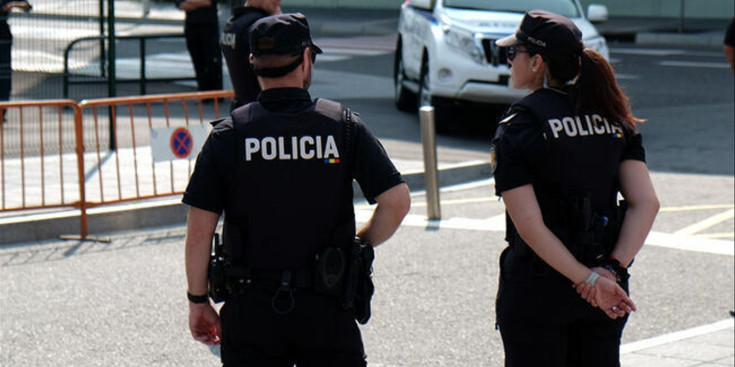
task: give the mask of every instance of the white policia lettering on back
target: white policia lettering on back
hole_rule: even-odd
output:
[[[220,44],[228,46],[234,49],[236,48],[236,37],[235,33],[223,32],[220,39]]]
[[[325,140],[322,136],[293,136],[288,139],[282,136],[276,137],[265,137],[261,139],[253,138],[245,138],[245,161],[252,161],[253,155],[258,153],[265,160],[301,160],[339,158],[339,152],[337,148],[335,139],[332,135],[328,135]]]
[[[564,117],[561,119],[549,119],[548,123],[556,140],[560,137],[559,133],[563,131],[567,137],[585,136],[594,135],[602,135],[609,134],[622,136],[623,130],[618,126],[612,125],[604,118],[597,114],[571,117]],[[582,120],[584,117],[584,123]]]

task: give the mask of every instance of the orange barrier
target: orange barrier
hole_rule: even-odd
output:
[[[18,210],[74,207],[80,210],[80,237],[85,240],[88,234],[87,209],[96,206],[182,194],[193,169],[191,159],[160,162],[154,162],[151,146],[151,132],[157,129],[201,125],[229,114],[229,100],[234,96],[231,91],[204,92],[112,98],[88,100],[77,103],[68,100],[0,103],[0,117],[7,119],[0,130],[0,212]]]
[[[84,197],[84,188],[78,185],[83,170],[78,143],[80,139],[79,108],[75,102],[70,100],[53,100],[49,101],[6,103],[0,103],[0,117],[2,124],[0,131],[0,211],[64,207],[79,207]]]

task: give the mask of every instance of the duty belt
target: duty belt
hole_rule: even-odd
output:
[[[285,285],[292,289],[299,288],[310,288],[314,286],[314,272],[310,269],[293,270],[273,269],[262,269],[246,267],[231,267],[226,270],[226,274],[230,284],[245,285],[243,286],[253,285],[260,288],[271,289],[275,289]]]
[[[298,271],[271,269],[241,268],[233,268],[227,269],[228,286],[233,297],[243,294],[249,287],[253,286],[260,289],[274,292],[271,302],[272,309],[279,314],[287,314],[294,310],[295,304],[294,291],[299,288],[313,288],[314,284],[314,274],[312,270],[303,269]]]

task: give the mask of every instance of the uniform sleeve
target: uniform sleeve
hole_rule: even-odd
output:
[[[627,140],[626,150],[621,157],[621,162],[628,159],[638,160],[644,162],[646,161],[645,156],[645,150],[642,143],[642,138],[641,134],[636,132],[631,135]]]
[[[210,134],[197,158],[194,170],[183,196],[182,203],[219,214],[225,209],[225,198],[230,188],[229,186],[236,169],[236,134],[233,130],[221,131],[214,131]]]
[[[358,183],[365,197],[371,204],[375,203],[375,198],[387,190],[399,184],[405,182],[402,177],[389,158],[382,145],[367,127],[358,119],[356,123],[355,165],[354,170],[354,176]]]
[[[501,193],[533,182],[533,173],[531,156],[532,152],[538,150],[539,144],[543,144],[542,132],[531,115],[520,113],[508,122],[499,126],[492,144],[496,162],[494,172],[495,192],[498,197]]]

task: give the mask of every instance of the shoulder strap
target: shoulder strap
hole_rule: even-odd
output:
[[[354,113],[349,109],[344,107],[341,103],[327,99],[320,98],[316,102],[315,111],[335,121],[340,121],[344,124],[343,131],[343,139],[345,150],[342,159],[346,164],[347,170],[346,180],[351,183],[354,170],[354,165],[355,151],[353,147],[353,140],[354,140],[356,124],[354,120]]]
[[[345,159],[348,175],[348,180],[351,184],[352,179],[352,175],[354,172],[354,168],[355,150],[353,146],[353,141],[355,133],[355,123],[353,120],[353,116],[352,112],[349,108],[345,108],[343,112],[343,121],[345,125],[343,130],[345,149]]]

